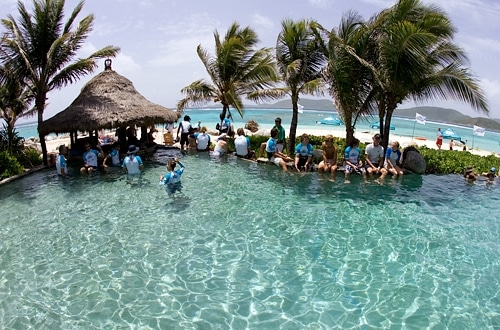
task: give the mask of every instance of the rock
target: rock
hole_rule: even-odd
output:
[[[415,147],[410,146],[404,149],[403,156],[403,162],[402,167],[415,173],[420,174],[425,173],[426,167],[426,163],[423,157]]]

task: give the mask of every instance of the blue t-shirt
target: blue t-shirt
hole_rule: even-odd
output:
[[[62,155],[59,154],[56,159],[56,166],[57,174],[62,176],[61,169],[64,169],[65,174],[68,174],[67,163],[66,158]]]
[[[119,151],[117,149],[113,148],[109,154],[110,157],[112,161],[112,165],[115,166],[120,166]]]
[[[401,151],[399,150],[394,151],[392,148],[388,148],[386,154],[386,159],[391,161],[392,164],[395,165],[398,163],[399,163],[401,156]]]
[[[226,118],[225,118],[222,123],[221,128],[221,130],[226,130],[231,126],[231,122],[230,119]]]
[[[166,173],[162,182],[165,186],[166,184],[166,189],[169,194],[173,193],[176,191],[181,191],[182,186],[181,185],[181,177],[184,171],[185,167],[180,161],[178,163],[180,167],[179,169]]]
[[[84,153],[83,156],[84,163],[88,165],[88,166],[97,167],[98,165],[98,159],[99,153],[97,150],[93,149],[91,149],[91,150]]]
[[[296,147],[295,153],[301,157],[312,157],[313,155],[313,147],[311,144],[303,145],[301,144],[303,143],[299,143]]]
[[[356,165],[358,164],[360,160],[360,156],[361,152],[359,147],[355,148],[348,146],[345,150],[344,155],[344,159]]]
[[[271,158],[276,151],[276,141],[274,138],[270,137],[267,142],[266,145],[266,149],[265,149],[267,153],[268,158],[271,159]]]

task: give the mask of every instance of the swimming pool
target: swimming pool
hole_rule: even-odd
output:
[[[328,329],[390,328],[483,329],[500,326],[500,260],[499,185],[465,184],[460,176],[406,176],[400,181],[385,180],[387,185],[365,184],[356,176],[346,185],[339,173],[335,182],[319,181],[316,173],[302,175],[285,173],[275,166],[258,164],[234,158],[212,159],[205,153],[183,155],[182,162],[187,166],[182,180],[186,197],[172,202],[158,183],[167,157],[173,156],[172,151],[161,150],[147,163],[141,184],[127,185],[123,175],[115,173],[83,177],[73,168],[74,176],[68,180],[57,179],[54,170],[45,170],[0,187],[0,327],[4,329],[105,329],[128,328],[155,329]]]

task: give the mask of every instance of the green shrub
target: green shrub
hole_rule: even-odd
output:
[[[16,154],[16,157],[20,164],[25,168],[32,168],[36,166],[43,164],[43,160],[40,155],[39,151],[33,148],[24,148],[20,153]]]
[[[14,156],[12,156],[9,152],[5,151],[0,151],[0,179],[8,178],[9,177],[23,173],[23,167]]]
[[[447,174],[455,173],[458,174],[462,174],[467,166],[472,166],[478,173],[489,171],[490,167],[495,167],[498,169],[500,166],[500,159],[493,154],[486,156],[474,155],[467,151],[463,152],[447,150],[437,150],[425,147],[417,147],[417,148],[424,158],[427,164],[426,173]]]

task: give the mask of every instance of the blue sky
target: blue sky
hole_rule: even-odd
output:
[[[121,52],[113,61],[113,69],[131,80],[138,91],[153,102],[173,108],[182,96],[180,89],[195,80],[207,77],[204,68],[196,53],[196,47],[200,44],[213,55],[213,33],[216,29],[222,35],[234,20],[241,25],[252,27],[260,37],[262,47],[273,47],[280,29],[280,23],[283,18],[300,19],[315,19],[328,29],[338,26],[342,14],[349,10],[356,10],[366,19],[383,9],[392,6],[395,1],[377,0],[255,0],[251,1],[229,0],[194,1],[190,0],[87,0],[79,20],[89,13],[95,16],[94,29],[81,53],[82,57],[109,44],[121,47]],[[458,30],[455,40],[469,55],[470,69],[478,79],[487,96],[490,107],[490,117],[500,118],[500,66],[496,63],[500,57],[500,2],[488,0],[478,0],[428,1],[423,2],[436,4],[448,13]],[[49,94],[48,106],[44,118],[48,118],[65,109],[77,96],[84,84],[103,69],[103,62],[94,73],[84,77],[77,83]],[[419,105],[429,105],[455,109],[472,116],[484,115],[475,113],[468,105],[451,101],[431,101]],[[0,0],[0,17],[4,18],[10,14],[17,18],[17,0]],[[67,14],[78,2],[74,0],[66,0]],[[400,107],[407,108],[415,104],[405,103]],[[31,8],[31,0],[25,2]]]

